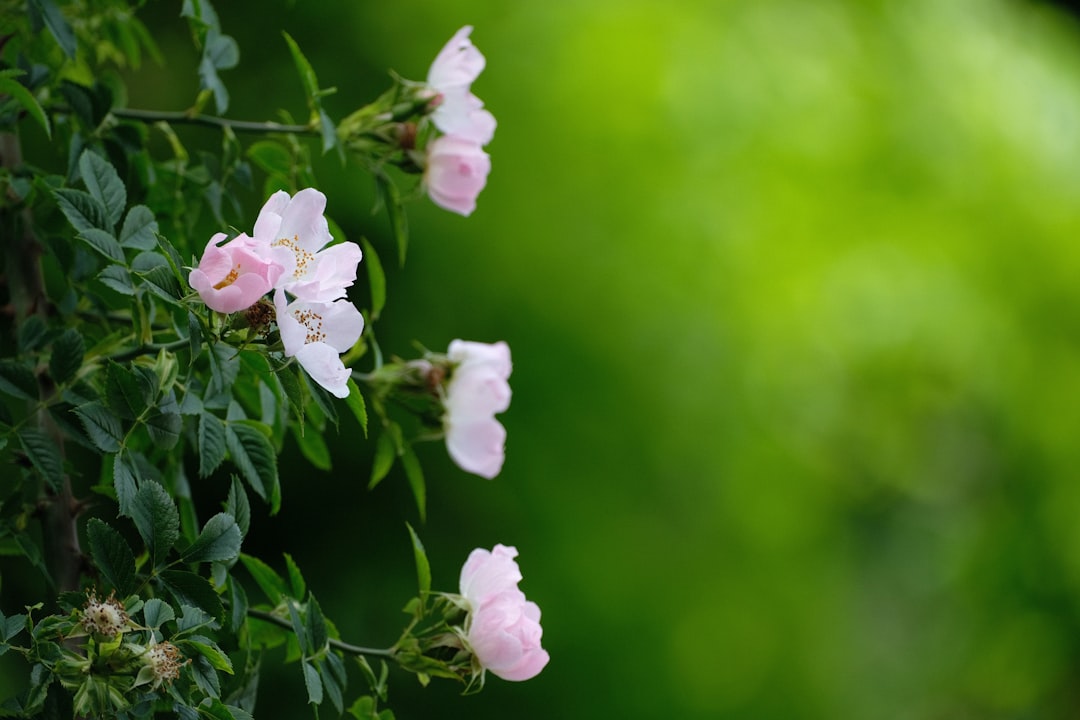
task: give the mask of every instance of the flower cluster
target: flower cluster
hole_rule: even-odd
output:
[[[327,198],[319,191],[308,187],[291,196],[282,190],[271,196],[260,211],[251,236],[241,234],[223,243],[226,237],[222,232],[212,237],[200,261],[189,275],[189,283],[209,308],[228,314],[247,309],[271,292],[285,356],[295,357],[312,379],[339,398],[347,397],[349,372],[339,358],[357,342],[364,329],[363,315],[346,298],[346,289],[353,284],[363,251],[352,241],[333,245],[324,212]]]
[[[485,58],[470,41],[471,25],[460,29],[443,48],[432,63],[427,78],[427,88],[435,94],[430,104],[432,122],[442,134],[428,144],[424,182],[431,200],[445,209],[467,216],[475,209],[477,197],[485,185],[490,169],[490,158],[483,148],[493,137],[496,126],[495,118],[483,106],[483,102],[471,92],[471,86],[485,67]]]
[[[462,569],[460,579],[460,593],[468,605],[469,614],[466,620],[465,639],[479,665],[504,680],[523,681],[536,676],[549,662],[549,654],[541,646],[542,630],[540,623],[541,614],[537,604],[528,600],[518,587],[522,575],[515,559],[518,554],[516,548],[498,544],[490,551],[478,548],[472,551]]]

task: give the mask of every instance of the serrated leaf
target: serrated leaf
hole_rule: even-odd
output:
[[[320,674],[324,687],[325,693],[330,699],[339,716],[344,710],[342,688],[337,678],[332,673],[325,671],[331,657],[336,658],[337,656],[332,653],[328,653],[325,657],[320,670]]]
[[[263,592],[274,606],[278,605],[284,596],[288,595],[287,585],[284,579],[268,565],[259,558],[242,553],[238,557]]]
[[[226,428],[224,422],[215,415],[204,410],[199,417],[198,436],[199,458],[199,476],[208,477],[220,464],[224,460],[226,452]]]
[[[114,457],[113,474],[114,491],[116,493],[120,514],[131,517],[132,509],[138,488],[138,472],[128,452],[121,452]]]
[[[49,372],[54,381],[58,384],[63,384],[73,377],[81,367],[85,349],[85,344],[81,333],[72,328],[67,328],[52,342],[52,352],[49,364]]]
[[[165,489],[155,481],[143,482],[136,493],[131,508],[131,517],[148,548],[152,561],[152,567],[158,567],[165,559],[180,535],[179,514],[174,502]]]
[[[52,191],[58,206],[69,222],[76,231],[81,233],[87,230],[95,229],[107,231],[111,230],[108,221],[107,210],[100,201],[84,191],[71,188],[60,188]]]
[[[79,171],[89,193],[105,207],[110,229],[115,227],[122,217],[127,200],[126,189],[115,169],[107,160],[90,150],[85,150],[79,158]]]
[[[174,609],[167,603],[163,600],[159,598],[152,598],[147,600],[143,607],[143,615],[145,625],[151,628],[159,628],[165,623],[174,620],[176,617]]]
[[[238,632],[242,625],[246,622],[246,618],[249,605],[245,590],[242,585],[234,576],[230,576],[228,584],[228,591],[230,614],[230,622],[231,628],[234,632]]]
[[[305,419],[304,399],[303,390],[297,375],[299,369],[294,366],[288,366],[276,372],[278,378],[284,392],[294,410],[297,414],[297,418],[302,426]]]
[[[327,647],[329,637],[327,627],[326,620],[314,595],[310,595],[307,603],[306,622],[305,626],[311,655],[317,655]]]
[[[368,429],[368,418],[364,398],[354,380],[350,377],[347,382],[349,393],[346,399],[346,404],[352,412],[362,429],[365,437],[367,437]]]
[[[119,532],[98,518],[91,518],[86,526],[91,556],[104,577],[113,586],[120,597],[125,597],[135,590],[135,576],[136,570],[133,552]]]
[[[97,276],[98,280],[114,291],[127,296],[131,296],[135,295],[135,290],[130,273],[126,268],[118,264],[110,264],[103,269]]]
[[[323,689],[319,674],[313,665],[305,659],[302,664],[306,689],[308,694],[308,702],[317,705],[321,704],[323,699]]]
[[[87,228],[79,231],[77,237],[101,255],[115,263],[125,263],[125,257],[121,246],[109,231],[93,228]]]
[[[56,442],[46,436],[43,432],[31,427],[21,427],[17,433],[21,446],[34,467],[53,491],[59,492],[63,485],[64,478],[63,469],[63,460]]]
[[[181,554],[184,562],[208,562],[212,561],[227,562],[236,558],[240,550],[242,537],[240,530],[233,516],[226,513],[218,513],[209,519],[203,528],[198,538]]]
[[[292,596],[297,599],[304,597],[307,591],[306,583],[298,566],[289,553],[284,553],[288,578]]]
[[[153,250],[157,245],[157,236],[159,228],[152,211],[144,205],[135,205],[127,212],[119,237],[119,241],[122,246],[142,250]]]
[[[190,355],[188,363],[189,367],[193,365],[200,354],[202,350],[202,332],[201,325],[197,316],[194,313],[188,312],[188,340]]]
[[[26,364],[12,359],[0,360],[0,392],[16,398],[28,400],[36,400],[38,396],[38,384],[32,368]]]
[[[136,275],[143,279],[148,289],[156,296],[172,304],[177,305],[182,297],[183,293],[179,282],[170,268],[167,264],[154,267],[144,272],[137,272]]]
[[[244,479],[260,497],[271,505],[271,515],[276,514],[280,507],[280,488],[276,454],[267,436],[249,422],[230,423],[226,429],[226,439],[229,453]]]
[[[172,594],[179,604],[191,606],[203,610],[213,618],[220,620],[223,616],[223,606],[219,597],[208,580],[192,572],[175,570],[163,570],[159,576],[167,588]]]
[[[365,238],[361,236],[361,243],[363,250],[364,262],[367,272],[372,303],[370,320],[374,322],[378,319],[385,304],[386,296],[386,285],[385,274],[378,255],[370,242]]]
[[[17,343],[20,354],[31,352],[37,349],[45,338],[47,332],[47,328],[44,319],[39,315],[31,315],[23,321],[18,329],[18,334]]]
[[[156,377],[151,378],[152,372],[143,367],[133,368],[126,367],[110,360],[106,368],[105,397],[107,407],[118,416],[132,420],[138,418],[154,400],[158,383]]]
[[[377,438],[368,490],[374,489],[386,476],[392,467],[397,455],[394,445],[389,432],[385,432]]]
[[[225,510],[234,517],[241,533],[242,537],[246,536],[250,526],[250,506],[248,498],[241,482],[234,474],[231,479],[231,487],[226,502]]]
[[[79,418],[91,442],[100,450],[105,453],[118,452],[125,437],[119,420],[115,414],[98,402],[91,402],[78,407],[74,411]]]
[[[431,574],[430,565],[423,545],[418,536],[410,524],[406,523],[407,528],[411,538],[417,574],[419,591],[421,598],[430,592],[431,582]]]
[[[19,70],[7,70],[0,72],[0,95],[9,95],[37,122],[51,140],[51,126],[48,117],[34,95],[14,77],[23,73]]]
[[[75,34],[63,15],[52,0],[29,0],[29,8],[33,17],[43,23],[68,58],[75,59],[77,45]]]
[[[174,401],[170,408],[163,407],[161,412],[157,412],[146,418],[145,422],[149,435],[156,446],[166,450],[172,449],[179,441],[183,423],[181,415],[177,412],[179,408]]]
[[[215,669],[231,674],[234,674],[232,662],[229,659],[212,640],[204,636],[198,635],[177,642],[178,645],[191,648],[207,659]]]
[[[426,490],[424,477],[419,461],[410,445],[406,443],[402,448],[401,461],[407,479],[416,501],[421,522],[425,522],[426,512]]]

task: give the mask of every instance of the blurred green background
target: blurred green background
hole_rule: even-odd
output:
[[[241,66],[222,75],[234,97],[230,117],[270,120],[280,106],[302,116],[304,98],[280,31],[298,40],[324,84],[338,87],[327,108],[340,119],[388,86],[387,68],[421,81],[435,53],[460,25],[469,24],[489,66],[473,88],[498,119],[490,181],[472,218],[450,216],[420,197],[410,207],[412,242],[405,270],[389,268],[389,302],[378,332],[385,352],[411,356],[413,340],[440,350],[453,338],[509,342],[515,361],[506,466],[492,483],[459,472],[438,443],[419,447],[429,486],[429,521],[418,528],[432,559],[436,586],[455,591],[459,566],[474,546],[517,545],[526,594],[541,605],[550,665],[537,679],[518,685],[491,678],[482,695],[462,698],[450,683],[420,689],[409,675],[393,673],[390,700],[399,718],[1067,718],[1080,712],[1080,31],[1072,17],[1047,5],[1017,0],[624,0],[321,2],[217,2],[224,30],[241,44]],[[395,640],[414,581],[405,521],[419,523],[403,477],[397,471],[372,493],[365,490],[371,451],[350,419],[340,427],[333,473],[311,471],[291,448],[281,517],[256,519],[250,539],[270,560],[292,552],[328,614],[352,642],[375,645]],[[145,9],[169,64],[146,67],[131,79],[130,106],[181,110],[194,97],[196,57],[174,2]],[[368,176],[330,156],[317,169],[332,215],[351,239],[368,236],[391,267],[394,250]],[[291,665],[263,682],[261,717],[307,718],[300,668]]]

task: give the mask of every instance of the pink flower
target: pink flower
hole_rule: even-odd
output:
[[[271,248],[275,258],[284,268],[284,273],[273,287],[287,290],[296,297],[316,302],[329,302],[345,296],[347,288],[355,282],[357,266],[362,257],[362,251],[356,243],[346,242],[326,247],[332,240],[324,214],[326,203],[325,195],[314,188],[305,188],[291,197],[285,191],[279,191],[270,197],[261,210],[254,226],[254,236],[257,241]]]
[[[455,463],[465,471],[491,480],[499,474],[505,458],[505,429],[493,416],[508,409],[512,393],[507,381],[512,369],[509,348],[505,342],[490,344],[454,340],[449,347],[448,358],[455,365],[447,385],[443,419],[448,452]]]
[[[491,552],[479,548],[472,552],[462,570],[460,585],[460,593],[467,601],[470,611],[466,624],[465,638],[475,657],[482,667],[505,680],[522,681],[536,676],[549,662],[549,654],[541,647],[542,629],[540,623],[541,613],[536,603],[527,600],[517,586],[522,577],[514,558],[518,555],[516,548],[498,544]]]
[[[428,193],[434,203],[445,209],[468,217],[475,209],[477,197],[486,184],[491,165],[490,158],[478,142],[448,134],[434,139],[427,147],[427,166],[424,176],[424,183]]]
[[[211,238],[197,267],[190,272],[188,282],[207,306],[216,311],[226,313],[236,312],[250,307],[273,287],[285,270],[282,264],[269,257],[267,251],[251,237],[241,234],[223,245],[218,244],[227,237],[224,233],[218,233]]]
[[[363,317],[353,304],[344,299],[326,303],[311,302],[299,299],[288,302],[284,291],[278,288],[274,297],[277,320],[286,357],[295,357],[311,378],[336,397],[343,398],[349,395],[347,384],[351,372],[341,363],[340,354],[349,350],[361,336],[364,326]]]
[[[442,133],[456,136],[476,142],[482,146],[491,141],[497,123],[491,113],[483,109],[483,102],[471,93],[471,85],[485,67],[485,58],[473,45],[469,37],[473,27],[465,26],[459,30],[443,48],[433,62],[427,77],[427,85],[438,94],[432,114],[432,121]]]

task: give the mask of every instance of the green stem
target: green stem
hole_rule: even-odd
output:
[[[382,657],[396,660],[393,648],[380,649],[357,646],[331,638],[328,641],[330,646],[349,654]],[[293,630],[293,626],[290,621],[266,611],[253,608],[248,608],[248,615],[257,619],[272,623],[288,630]]]
[[[190,124],[221,128],[229,128],[237,132],[262,133],[286,133],[317,136],[321,134],[320,128],[309,125],[290,125],[271,122],[260,122],[233,120],[219,117],[199,114],[192,114],[182,111],[160,111],[124,108],[111,110],[111,114],[118,118],[142,121],[148,123],[163,121],[175,124]]]
[[[149,343],[139,347],[126,350],[110,356],[111,359],[117,362],[123,362],[145,354],[155,354],[162,350],[171,351],[180,350],[189,346],[189,339],[183,338],[167,343]]]

